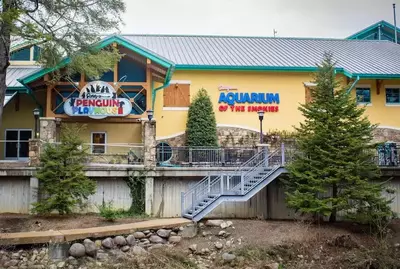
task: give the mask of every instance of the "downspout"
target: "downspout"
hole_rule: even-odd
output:
[[[31,88],[27,85],[21,81],[17,80],[20,83],[25,87],[27,91],[25,92],[30,96],[31,96],[34,101],[38,107],[40,111],[40,115],[42,118],[43,114],[43,108],[42,106],[38,101],[34,95]]]
[[[360,79],[359,75],[358,77],[357,75],[356,79],[348,90],[347,93],[348,95],[356,85]]]
[[[172,75],[172,71],[174,67],[173,66],[168,69],[164,83],[162,86],[155,88],[157,89],[152,89],[152,110],[154,110],[155,101],[156,97],[156,93],[161,90],[169,86]]]

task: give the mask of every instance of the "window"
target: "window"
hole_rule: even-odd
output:
[[[92,135],[92,146],[91,150],[93,154],[102,154],[106,153],[106,133],[104,132],[93,132]]]
[[[400,89],[398,88],[386,88],[386,104],[400,104]]]
[[[160,162],[166,162],[170,160],[172,156],[172,150],[171,146],[168,143],[162,142],[156,146],[156,153],[157,161]]]
[[[12,130],[10,129],[5,131],[5,159],[27,159],[29,156],[29,141],[32,137],[32,130],[14,129]]]
[[[371,102],[371,93],[370,88],[366,88],[362,87],[364,88],[356,88],[356,100],[358,104],[370,104]]]
[[[190,103],[190,84],[189,82],[179,81],[173,82],[175,81],[171,81],[171,85],[163,90],[164,94],[163,98],[164,102],[164,107],[167,108],[185,108],[189,107]]]

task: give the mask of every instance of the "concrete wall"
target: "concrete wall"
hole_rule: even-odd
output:
[[[30,182],[30,177],[0,177],[0,213],[29,213],[29,204]]]
[[[181,192],[185,192],[187,190],[193,185],[198,182],[201,178],[188,177],[186,178],[155,178],[154,183],[154,195],[153,214],[158,217],[178,217],[181,213]],[[231,202],[222,204],[219,206],[206,217],[211,218],[266,218],[267,210],[267,202],[266,189],[263,190],[247,202]]]

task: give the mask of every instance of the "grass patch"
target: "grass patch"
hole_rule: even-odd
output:
[[[99,206],[97,206],[97,207],[99,211],[99,215],[105,219],[106,220],[112,222],[118,219],[125,218],[133,218],[131,217],[140,218],[147,218],[149,217],[145,214],[141,214],[139,215],[134,213],[129,210],[117,209],[113,206],[113,201],[108,201],[110,202],[104,202]]]

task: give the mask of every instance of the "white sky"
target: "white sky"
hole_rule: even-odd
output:
[[[398,22],[400,22],[400,0],[126,0],[127,6],[127,11],[123,19],[126,25],[121,29],[123,34],[189,34],[212,35],[226,35],[273,36],[273,28],[278,31],[277,36],[284,37],[325,37],[344,38],[378,21],[384,19],[393,24],[393,16],[392,3],[397,3]]]

